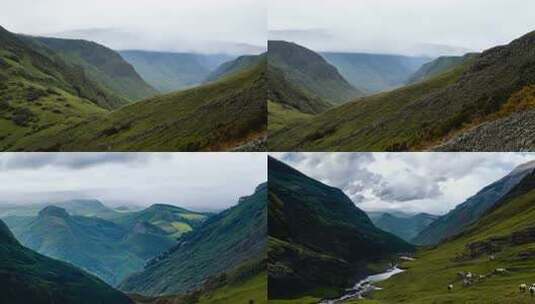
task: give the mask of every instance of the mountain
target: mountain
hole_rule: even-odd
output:
[[[233,74],[237,72],[249,69],[259,64],[263,61],[265,61],[267,57],[266,53],[260,55],[249,55],[241,56],[233,60],[229,61],[223,63],[205,77],[204,82],[212,82]]]
[[[521,150],[529,150],[534,141],[524,140],[534,128],[530,119],[533,107],[532,99],[526,99],[525,91],[531,91],[535,83],[535,60],[533,54],[535,43],[535,31],[504,46],[495,47],[476,56],[458,67],[425,81],[389,92],[368,97],[337,107],[305,121],[299,122],[277,132],[270,136],[268,145],[271,150],[286,151],[304,150],[311,151],[399,151],[432,149],[453,138],[457,138],[459,143],[455,148],[444,148],[440,151],[476,150],[481,151],[511,151],[512,147]],[[470,133],[471,140],[462,139],[465,133]],[[515,119],[515,125],[511,127],[511,121],[506,119]],[[483,130],[477,128],[484,125],[490,127]],[[485,133],[492,131],[492,135]],[[482,139],[489,139],[488,143]]]
[[[221,64],[232,58],[231,56],[222,54],[207,55],[195,53],[185,53],[159,52],[139,50],[123,50],[119,52],[122,57],[133,66],[138,73],[153,87],[163,93],[167,93],[192,87],[203,83],[207,76]]]
[[[172,247],[175,243],[158,227],[146,222],[140,222],[132,227],[124,228],[111,222],[95,217],[71,216],[65,209],[54,206],[48,206],[39,212],[38,216],[29,221],[23,222],[11,222],[13,231],[18,240],[25,246],[47,256],[68,262],[96,275],[111,285],[116,285],[128,275],[142,269],[146,261]]]
[[[424,213],[420,213],[413,215],[399,215],[387,213],[383,213],[376,217],[370,216],[372,221],[378,228],[393,234],[410,243],[415,236],[416,236],[438,218],[438,216]]]
[[[194,212],[176,206],[161,204],[156,204],[140,211],[128,213],[112,220],[114,222],[127,229],[131,229],[140,223],[148,223],[161,229],[171,238],[178,238],[185,233],[190,232],[202,224],[211,214]]]
[[[478,55],[473,53],[462,56],[442,56],[422,65],[418,70],[413,73],[407,81],[408,84],[411,84],[426,80],[443,73],[453,69],[458,66],[473,58]]]
[[[509,174],[497,181],[485,187],[473,196],[469,198],[464,202],[458,205],[452,210],[445,215],[440,217],[417,235],[413,240],[414,243],[429,245],[436,244],[444,240],[457,235],[473,223],[477,221],[492,208],[512,189],[527,176],[535,172],[535,162],[529,162],[516,168]]]
[[[259,262],[265,259],[267,224],[267,208],[266,204],[267,184],[262,184],[256,188],[254,194],[240,199],[237,205],[209,218],[196,230],[183,236],[178,244],[165,253],[150,261],[142,272],[132,275],[121,283],[120,289],[130,293],[138,293],[151,296],[160,295],[183,294],[199,288],[209,278],[216,277],[221,274],[231,272],[237,268],[250,263],[261,263],[265,268],[265,263]]]
[[[340,74],[335,67],[330,64],[318,54],[308,49],[293,43],[282,41],[268,41],[268,65],[280,71],[285,79],[293,86],[306,93],[311,96],[316,97],[333,104],[341,104],[349,101],[363,94],[348,83]]]
[[[434,247],[417,251],[414,261],[407,262],[402,265],[407,271],[377,285],[383,290],[373,292],[374,303],[412,303],[417,304],[432,303],[530,303],[529,293],[519,292],[519,285],[523,283],[530,285],[533,281],[535,233],[535,175],[533,171],[526,175],[490,209],[458,235],[445,241]],[[454,287],[450,292],[447,287],[450,283]],[[466,277],[469,271],[471,278]]]
[[[0,206],[0,218],[13,217],[11,216],[28,217],[37,216],[40,211],[46,207],[52,205],[65,209],[69,214],[78,216],[97,217],[108,219],[114,218],[122,214],[106,206],[100,201],[92,199],[75,199],[66,201],[44,203],[15,205],[13,204],[7,204]]]
[[[0,220],[0,284],[4,287],[0,295],[0,302],[18,304],[33,303],[37,304],[58,303],[68,303],[92,304],[96,303],[111,304],[134,303],[128,297],[112,288],[99,279],[66,263],[55,260],[44,256],[24,247],[15,239],[6,225]]]
[[[45,46],[70,64],[83,67],[86,74],[89,78],[103,87],[109,90],[110,93],[115,94],[129,101],[137,101],[157,94],[156,90],[145,82],[131,65],[127,62],[116,52],[104,46],[91,41],[42,37],[31,37],[25,36],[25,39],[34,40],[37,44],[41,44]]]
[[[11,150],[48,151],[184,151],[228,150],[264,136],[267,128],[266,101],[265,60],[262,63],[252,68],[210,84],[179,92],[156,97],[125,106],[106,115],[82,122],[60,130],[46,133],[29,143],[25,142],[12,146]]]
[[[430,59],[426,57],[413,57],[398,55],[375,54],[363,53],[346,53],[326,52],[321,54],[329,63],[336,67],[342,76],[354,87],[368,93],[374,93],[394,89],[404,85],[412,74],[416,72],[423,64],[428,62]]]
[[[341,190],[324,184],[305,175],[270,156],[268,160],[269,196],[269,208],[268,283],[270,299],[291,298],[298,296],[311,295],[318,297],[334,296],[355,281],[373,272],[371,264],[377,264],[397,254],[414,250],[412,246],[395,236],[377,228],[363,211],[358,208]]]

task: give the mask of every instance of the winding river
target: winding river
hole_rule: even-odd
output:
[[[373,285],[375,283],[389,279],[391,277],[404,271],[396,265],[382,273],[377,274],[369,276],[355,284],[354,287],[346,290],[346,294],[336,299],[323,300],[318,304],[335,304],[342,303],[347,300],[352,299],[361,299],[371,292],[375,290],[380,290],[380,288]]]

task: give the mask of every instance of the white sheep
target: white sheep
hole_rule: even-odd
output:
[[[451,292],[453,289],[453,284],[449,284],[448,287],[447,286],[449,292]]]
[[[523,283],[519,285],[519,291],[523,293],[525,293],[527,290],[527,284]]]
[[[535,286],[531,286],[529,289],[530,293],[532,297],[535,295]]]

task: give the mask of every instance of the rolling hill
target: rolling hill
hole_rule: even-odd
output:
[[[423,64],[428,62],[430,59],[426,57],[413,57],[398,55],[375,54],[361,53],[346,53],[326,52],[320,54],[331,64],[337,68],[340,73],[352,86],[361,90],[369,94],[394,89],[404,85],[407,81]]]
[[[490,209],[458,235],[447,240],[435,247],[421,250],[416,254],[416,259],[403,265],[407,271],[379,284],[382,290],[376,291],[371,296],[370,303],[380,304],[401,303],[434,303],[438,304],[453,303],[531,303],[533,299],[528,292],[523,293],[518,290],[521,283],[531,285],[535,279],[534,270],[535,236],[535,204],[535,175],[531,171]],[[447,287],[450,283],[454,287],[450,292]],[[466,276],[469,271],[471,279]]]
[[[267,127],[266,102],[265,60],[255,67],[230,76],[210,84],[179,92],[152,98],[126,106],[102,116],[80,122],[59,130],[46,130],[33,137],[20,141],[9,149],[31,151],[184,151],[228,150],[264,136]]]
[[[237,205],[209,218],[196,230],[183,236],[178,244],[165,253],[153,259],[148,263],[143,271],[129,277],[120,285],[120,289],[129,293],[137,293],[149,296],[181,294],[189,293],[200,288],[207,282],[225,273],[229,273],[239,268],[260,263],[260,267],[254,267],[254,275],[265,270],[265,258],[267,226],[267,208],[266,204],[267,184],[262,184],[257,187],[254,194],[240,199]]]
[[[43,51],[52,50],[54,55],[58,55],[66,62],[74,66],[79,66],[83,68],[85,73],[89,78],[102,87],[107,89],[112,94],[117,95],[127,100],[126,102],[137,101],[157,94],[156,90],[145,82],[129,63],[124,60],[118,53],[104,46],[91,41],[68,39],[23,36],[23,38],[38,44],[35,46]]]
[[[364,212],[356,207],[354,203],[339,189],[327,185],[308,177],[270,156],[268,160],[269,184],[269,205],[268,286],[270,299],[289,299],[310,296],[322,298],[335,296],[345,288],[374,271],[374,266],[402,252],[413,251],[413,246],[393,235],[378,229]]]
[[[80,270],[69,264],[46,257],[22,246],[13,236],[5,224],[0,220],[0,284],[4,287],[0,295],[0,302],[5,303],[22,304],[31,303],[38,304],[59,303],[72,304],[76,303],[85,304],[93,304],[97,303],[106,304],[133,304],[133,301],[123,294],[115,290],[99,279]]]
[[[340,74],[335,67],[330,64],[318,54],[310,50],[296,44],[283,41],[268,41],[268,66],[277,69],[291,86],[313,97],[321,99],[325,102],[335,104],[342,104],[364,94],[348,83]]]
[[[504,46],[495,47],[476,56],[455,68],[425,81],[389,92],[363,98],[327,111],[309,119],[292,124],[274,133],[269,139],[268,145],[271,150],[284,151],[296,150],[319,151],[399,151],[433,149],[452,138],[460,138],[467,133],[472,134],[473,141],[464,146],[456,144],[456,150],[509,150],[513,147],[528,150],[532,141],[525,141],[512,133],[523,130],[522,126],[529,126],[529,130],[533,130],[527,114],[533,107],[532,103],[518,94],[530,88],[535,82],[535,62],[534,51],[535,31]],[[523,113],[527,115],[516,124],[517,128],[510,128],[503,119],[515,118]],[[481,140],[484,135],[483,130],[477,128],[482,125],[488,126],[487,132],[494,131],[488,144]]]
[[[527,176],[535,172],[535,162],[529,162],[516,168],[509,174],[497,181],[487,186],[446,214],[440,217],[417,235],[413,240],[416,244],[433,245],[456,235],[478,220],[491,209],[508,193]]]
[[[241,56],[233,60],[229,61],[223,63],[214,70],[208,74],[204,80],[204,82],[213,82],[225,77],[239,72],[245,70],[249,69],[259,64],[267,59],[267,54],[266,53],[259,55],[247,55]]]
[[[65,209],[54,206],[48,206],[39,212],[38,216],[28,221],[8,221],[16,237],[23,245],[40,253],[72,264],[96,275],[111,285],[116,285],[128,275],[142,269],[146,261],[174,246],[176,242],[168,237],[167,233],[160,228],[147,222],[139,222],[131,227],[123,227],[108,221],[95,217],[71,216]]]
[[[442,56],[431,61],[426,63],[417,70],[411,76],[407,81],[408,84],[411,84],[423,81],[434,77],[448,71],[453,69],[458,66],[461,65],[472,58],[476,58],[477,54],[469,54],[462,56]]]
[[[437,216],[425,213],[420,213],[412,215],[410,214],[400,214],[382,213],[375,216],[369,215],[374,225],[380,229],[393,234],[410,243],[413,243],[413,238],[417,236],[422,231],[425,229],[439,217]]]
[[[158,52],[139,50],[123,50],[118,52],[126,61],[130,63],[141,76],[146,81],[160,92],[165,93],[186,89],[203,83],[208,76],[220,65],[233,58],[231,56],[220,54],[208,55],[210,54],[184,53]]]
[[[40,211],[46,207],[53,205],[65,209],[69,214],[77,216],[98,217],[105,219],[110,219],[121,215],[122,214],[106,206],[100,201],[92,199],[76,199],[72,200],[57,202],[38,203],[32,204],[22,204],[18,205],[12,204],[4,204],[0,206],[0,218],[4,218],[12,216],[32,217],[37,216]]]

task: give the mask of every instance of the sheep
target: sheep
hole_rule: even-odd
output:
[[[523,293],[525,293],[527,290],[527,285],[524,283],[523,283],[519,285],[519,291]]]
[[[449,292],[451,292],[453,289],[453,284],[449,284],[447,287]]]
[[[474,275],[470,272],[468,272],[465,277],[467,278],[465,279],[471,280],[473,276]]]
[[[532,298],[535,294],[535,286],[531,286],[529,289],[531,296]]]
[[[495,268],[495,273],[498,274],[502,274],[506,272],[506,269],[504,268],[497,268],[496,270]]]

